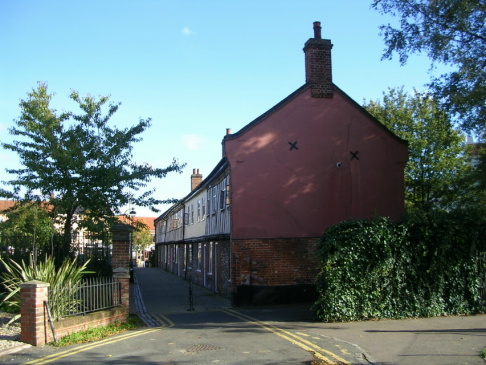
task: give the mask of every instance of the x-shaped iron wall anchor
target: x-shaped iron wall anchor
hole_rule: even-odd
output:
[[[291,147],[290,146],[290,151],[292,151],[294,149],[299,150],[297,146],[295,145],[297,145],[297,141],[293,142],[295,143],[288,142]]]

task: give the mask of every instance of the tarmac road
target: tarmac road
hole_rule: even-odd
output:
[[[288,306],[233,308],[228,300],[196,286],[192,286],[193,311],[190,307],[188,282],[157,268],[136,268],[137,285],[132,286],[131,311],[136,311],[151,326],[137,331],[132,331],[98,342],[59,349],[47,346],[40,348],[31,347],[18,353],[0,357],[0,364],[101,364],[233,364],[237,365],[298,364],[308,364],[317,359],[330,364],[486,364],[479,354],[482,348],[486,347],[486,315],[463,317],[451,317],[342,323],[317,323],[312,321],[308,306]]]

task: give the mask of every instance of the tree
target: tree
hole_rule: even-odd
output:
[[[34,265],[37,261],[37,257],[39,253],[46,253],[50,251],[50,244],[52,236],[54,233],[54,227],[46,204],[34,201],[35,202],[18,202],[11,208],[5,212],[6,217],[6,221],[0,221],[0,233],[4,234],[16,242],[14,249],[14,257],[18,257],[27,252],[32,255]]]
[[[395,51],[398,53],[401,64],[405,64],[409,54],[425,52],[431,60],[433,65],[438,62],[452,67],[452,71],[432,80],[430,85],[438,100],[453,116],[458,117],[464,131],[475,132],[480,136],[485,137],[486,117],[485,101],[486,89],[486,28],[484,22],[486,15],[486,5],[485,0],[374,0],[372,4],[373,8],[384,14],[389,14],[401,18],[398,29],[389,24],[380,27],[387,47],[383,56],[386,59],[391,59]]]
[[[137,258],[141,256],[147,248],[148,248],[153,244],[154,240],[150,232],[149,228],[147,226],[140,228],[136,228],[133,233],[132,240],[133,249],[137,252]]]
[[[422,209],[457,207],[474,203],[475,191],[474,185],[467,182],[472,170],[470,160],[466,154],[466,148],[462,134],[454,128],[448,114],[441,110],[432,95],[421,94],[415,91],[415,95],[409,96],[401,89],[389,89],[388,94],[383,93],[383,101],[371,101],[364,106],[370,113],[396,134],[409,142],[409,160],[405,168],[405,198],[408,205]]]
[[[84,217],[80,224],[108,223],[114,221],[118,208],[129,203],[139,206],[148,207],[156,213],[155,205],[171,201],[155,199],[152,195],[154,190],[144,190],[153,178],[162,178],[171,172],[181,172],[183,166],[174,159],[167,168],[155,168],[146,163],[138,164],[133,161],[132,149],[134,144],[141,141],[140,134],[150,127],[150,119],[141,119],[132,127],[120,129],[108,125],[109,120],[118,110],[120,104],[109,103],[109,97],[103,96],[97,98],[90,96],[82,97],[75,91],[71,92],[70,97],[80,108],[79,112],[58,112],[50,106],[52,97],[45,83],[39,83],[37,88],[28,93],[28,97],[20,102],[21,115],[9,132],[20,139],[10,143],[1,143],[2,147],[17,153],[24,168],[16,169],[6,169],[8,173],[16,175],[15,179],[3,183],[10,186],[11,190],[0,189],[0,195],[7,198],[31,201],[48,201],[57,217],[61,217],[63,222],[64,246],[69,247],[75,214],[82,212]]]

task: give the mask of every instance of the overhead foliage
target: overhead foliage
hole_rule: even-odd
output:
[[[465,131],[473,131],[482,137],[486,131],[486,107],[485,103],[486,87],[486,29],[484,19],[486,19],[486,4],[484,0],[373,0],[371,7],[384,14],[388,14],[398,18],[399,22],[397,26],[389,24],[381,26],[381,32],[386,45],[383,58],[390,59],[397,53],[401,64],[405,64],[411,54],[424,52],[430,59],[433,65],[443,64],[451,67],[451,71],[431,80],[430,86],[439,101],[452,114],[458,117],[461,124]]]
[[[479,191],[478,186],[471,181],[473,169],[470,158],[466,152],[465,138],[459,130],[455,129],[447,113],[440,109],[433,96],[416,92],[412,95],[407,95],[402,88],[397,89],[389,89],[388,93],[383,93],[383,100],[366,102],[364,106],[369,112],[398,136],[408,141],[409,145],[409,160],[405,168],[405,198],[408,206],[422,209],[441,208],[447,208],[476,204]]]
[[[143,139],[139,136],[150,127],[150,119],[141,119],[133,126],[121,129],[109,125],[110,118],[118,111],[120,104],[109,103],[109,97],[103,96],[96,98],[90,95],[83,97],[73,90],[69,98],[79,106],[79,112],[67,111],[59,113],[51,107],[52,94],[48,94],[48,86],[40,82],[37,88],[28,93],[28,97],[20,102],[21,115],[14,126],[8,131],[18,139],[10,143],[1,142],[2,147],[17,153],[23,167],[18,169],[7,169],[8,173],[15,175],[14,179],[4,182],[11,189],[0,189],[0,196],[11,199],[33,201],[48,201],[57,217],[63,219],[64,233],[67,243],[71,236],[75,214],[82,212],[84,218],[77,223],[86,226],[95,226],[100,223],[106,224],[114,220],[119,208],[130,203],[157,211],[155,205],[171,201],[153,198],[154,190],[147,190],[147,184],[154,178],[164,178],[169,172],[180,172],[184,166],[173,159],[171,164],[164,168],[154,167],[147,163],[139,164],[133,161],[132,147]]]

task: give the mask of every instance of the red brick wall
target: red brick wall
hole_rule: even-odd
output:
[[[318,271],[315,253],[317,238],[284,238],[280,239],[259,239],[237,240],[232,240],[232,270],[233,292],[238,285],[263,285],[267,286],[282,285],[311,284],[313,281]]]

